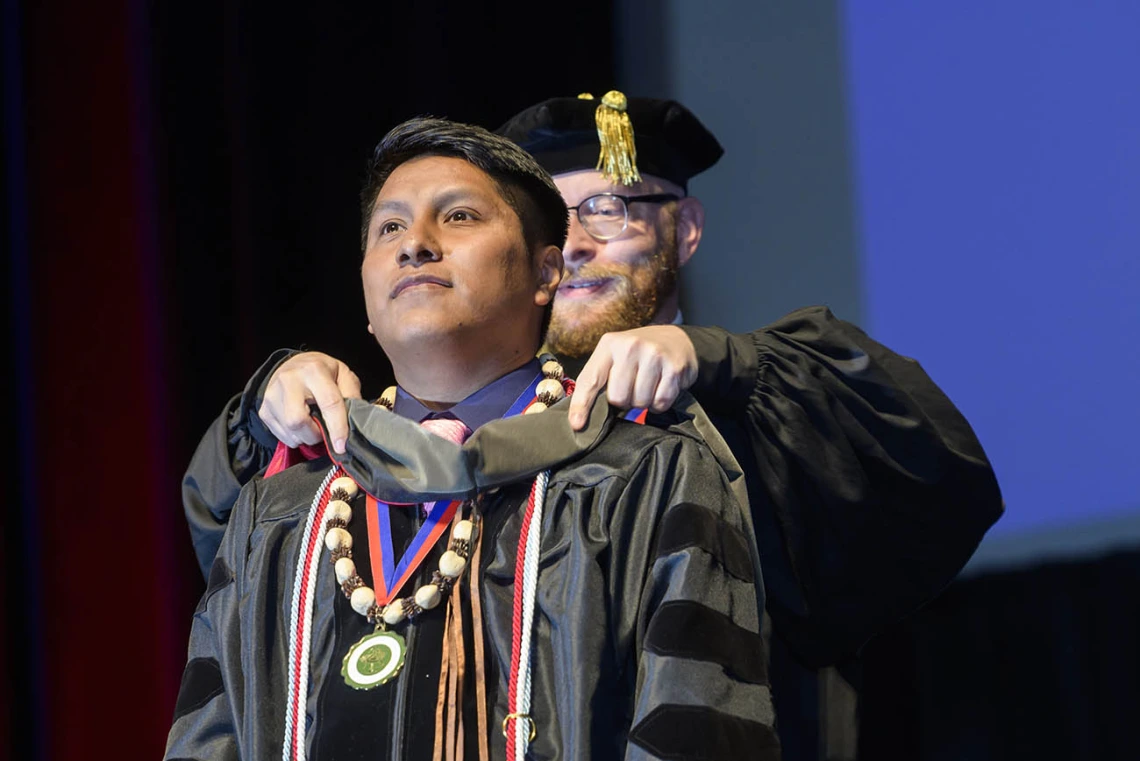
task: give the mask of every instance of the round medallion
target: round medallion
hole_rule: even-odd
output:
[[[399,635],[391,631],[376,631],[360,640],[352,646],[344,658],[341,673],[347,685],[355,689],[369,689],[387,682],[398,674],[404,663],[406,648],[405,640]]]

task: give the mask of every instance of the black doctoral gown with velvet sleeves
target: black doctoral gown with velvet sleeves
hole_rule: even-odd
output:
[[[527,758],[574,760],[709,758],[779,759],[761,626],[763,590],[749,512],[740,502],[739,480],[683,415],[668,421],[668,430],[610,419],[604,400],[598,400],[586,432],[571,434],[564,402],[543,413],[495,421],[479,428],[461,448],[426,433],[413,423],[363,403],[350,402],[350,440],[342,465],[364,489],[392,502],[485,494],[482,562],[468,570],[479,576],[486,648],[491,757],[506,756],[500,725],[507,713],[517,543],[531,479],[544,468],[551,469],[542,519],[534,636],[531,713],[537,732]],[[194,618],[185,674],[166,751],[168,759],[280,759],[285,729],[290,611],[305,520],[331,462],[319,458],[266,478],[255,477],[240,493],[210,572],[210,585]],[[429,653],[442,619],[442,605],[404,629],[410,651],[398,678],[367,692],[348,690],[341,680],[340,665],[349,644],[372,629],[343,599],[326,552],[321,552],[314,594],[311,685],[302,713],[309,759],[419,758],[430,745],[438,649]],[[352,527],[365,523],[357,496]],[[463,719],[469,735],[476,730],[473,710]]]

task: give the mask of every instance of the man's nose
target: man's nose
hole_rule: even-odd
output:
[[[563,252],[564,260],[568,266],[575,268],[592,260],[597,254],[600,243],[585,231],[575,213],[571,212],[567,237]]]
[[[419,267],[429,262],[441,260],[440,248],[437,241],[430,231],[420,225],[408,229],[402,238],[397,253],[397,262],[400,267],[407,266]]]

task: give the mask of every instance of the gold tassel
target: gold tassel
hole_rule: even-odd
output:
[[[619,91],[611,90],[604,95],[595,112],[595,116],[600,146],[600,153],[596,170],[601,171],[613,184],[631,185],[641,180],[636,164],[636,149],[632,125],[627,112],[627,97]]]

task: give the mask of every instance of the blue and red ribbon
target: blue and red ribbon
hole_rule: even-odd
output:
[[[417,531],[410,544],[398,562],[392,539],[390,513],[394,503],[385,502],[368,495],[366,503],[366,511],[371,565],[373,573],[373,585],[378,605],[383,606],[394,600],[406,582],[417,570],[452,520],[461,501],[439,501],[429,504],[424,523]],[[522,413],[536,401],[537,386],[545,377],[540,373],[514,401],[503,417],[510,417]]]

